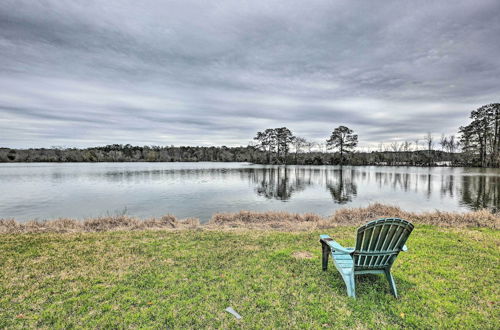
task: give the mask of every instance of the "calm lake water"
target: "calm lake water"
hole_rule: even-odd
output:
[[[235,212],[241,210],[253,210],[257,211],[280,210],[303,213],[310,212],[327,215],[339,208],[347,206],[365,206],[376,201],[399,206],[407,210],[418,211],[434,210],[463,211],[487,207],[496,211],[500,206],[500,169],[456,168],[382,167],[374,166],[359,167],[343,166],[268,166],[239,163],[22,163],[17,164],[0,164],[0,218],[14,218],[22,221],[32,219],[49,219],[61,217],[79,218],[123,214],[140,217],[160,216],[169,213],[181,217],[196,217],[206,222],[215,212]]]

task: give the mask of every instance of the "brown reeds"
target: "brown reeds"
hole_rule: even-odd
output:
[[[199,226],[199,220],[194,218],[189,218],[180,220],[171,215],[166,215],[160,218],[153,218],[143,220],[126,216],[101,217],[82,220],[68,219],[61,219],[42,221],[37,221],[19,222],[12,219],[0,219],[0,233],[27,233],[56,232],[60,233],[67,232],[94,232],[120,230],[168,229],[184,229],[195,228]]]
[[[0,219],[0,233],[83,232],[92,232],[122,230],[170,229],[194,229],[198,228],[215,229],[224,229],[237,228],[294,231],[321,229],[339,226],[356,226],[361,225],[371,220],[384,217],[396,217],[405,219],[417,224],[425,224],[446,227],[482,227],[496,229],[500,228],[500,215],[492,213],[488,210],[483,210],[460,213],[437,211],[417,213],[405,211],[398,207],[375,203],[363,208],[342,208],[329,217],[322,217],[312,213],[299,214],[284,212],[262,212],[242,211],[235,213],[220,213],[214,214],[209,222],[203,225],[196,218],[179,219],[171,215],[143,220],[126,216],[102,217],[84,220],[66,219],[21,222],[10,219]]]
[[[447,227],[486,227],[496,229],[500,228],[500,215],[494,214],[488,210],[483,210],[460,213],[458,212],[449,212],[437,211],[418,213],[405,211],[398,207],[386,205],[378,203],[374,203],[366,207],[358,208],[342,208],[329,217],[323,217],[313,214],[296,214],[284,212],[261,212],[241,211],[237,213],[221,213],[213,215],[207,226],[212,227],[244,228],[257,229],[303,230],[328,228],[338,226],[358,226],[372,220],[384,217],[396,217],[405,219],[416,224],[426,224]]]

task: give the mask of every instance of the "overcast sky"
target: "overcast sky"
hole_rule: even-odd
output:
[[[287,126],[297,135],[318,141],[325,140],[334,128],[340,125],[349,126],[359,134],[360,146],[367,147],[398,140],[422,138],[426,132],[454,134],[459,126],[467,123],[470,111],[484,104],[500,101],[500,0],[442,1],[291,1],[252,0],[204,1],[110,1],[70,1],[0,0],[0,146],[14,147],[91,146],[118,143],[140,145],[246,145],[258,131],[270,127]]]

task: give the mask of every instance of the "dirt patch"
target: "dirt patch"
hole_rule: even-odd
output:
[[[312,259],[314,257],[310,252],[304,251],[297,251],[292,253],[292,256],[297,259]]]

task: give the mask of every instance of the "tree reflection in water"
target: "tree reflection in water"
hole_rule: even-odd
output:
[[[497,213],[500,207],[500,178],[497,176],[463,176],[462,181],[461,200],[462,204],[466,205],[470,208],[476,210],[484,208],[488,208]]]
[[[355,170],[349,170],[345,171],[342,167],[340,169],[336,169],[327,173],[326,187],[330,193],[331,196],[334,201],[339,204],[344,204],[352,201],[352,198],[357,195],[357,187],[353,180],[355,180],[356,174]]]
[[[256,184],[255,191],[259,196],[263,196],[269,199],[275,199],[285,201],[290,199],[295,192],[304,190],[306,186],[311,185],[311,181],[307,179],[304,169],[296,168],[289,168],[285,166],[281,166],[277,167],[267,168],[263,170],[250,171],[250,179]]]
[[[366,187],[370,186],[380,191],[387,190],[409,193],[423,194],[430,201],[436,193],[440,196],[458,200],[460,204],[474,210],[488,208],[496,212],[500,205],[500,175],[492,175],[488,172],[470,173],[466,170],[450,168],[442,170],[438,169],[355,167],[348,166],[340,167],[325,166],[321,167],[293,166],[269,166],[269,167],[249,169],[245,174],[253,185],[257,195],[270,199],[285,201],[290,200],[296,193],[304,190],[309,186],[324,186],[329,193],[334,203],[345,204],[352,202],[361,192],[358,187]]]
[[[259,196],[263,196],[269,199],[275,199],[285,201],[290,199],[294,193],[304,190],[307,186],[316,185],[322,185],[326,187],[335,202],[340,204],[344,204],[351,201],[357,194],[357,188],[353,178],[356,175],[366,175],[366,173],[359,173],[352,169],[348,170],[338,169],[308,168],[280,166],[253,170],[249,172],[250,179],[255,185],[255,191]]]
[[[500,205],[500,169],[491,169],[435,167],[349,166],[281,165],[262,165],[243,163],[138,163],[54,164],[47,163],[18,166],[5,163],[0,172],[0,186],[14,187],[6,194],[0,194],[0,216],[27,220],[36,218],[47,219],[61,216],[79,218],[96,217],[127,208],[132,216],[147,217],[169,213],[182,217],[200,217],[204,222],[217,212],[236,212],[243,209],[262,211],[277,209],[292,212],[313,212],[326,215],[341,207],[349,206],[362,207],[374,202],[400,205],[404,209],[412,211],[442,210],[447,211],[465,211],[486,208],[498,212]]]

